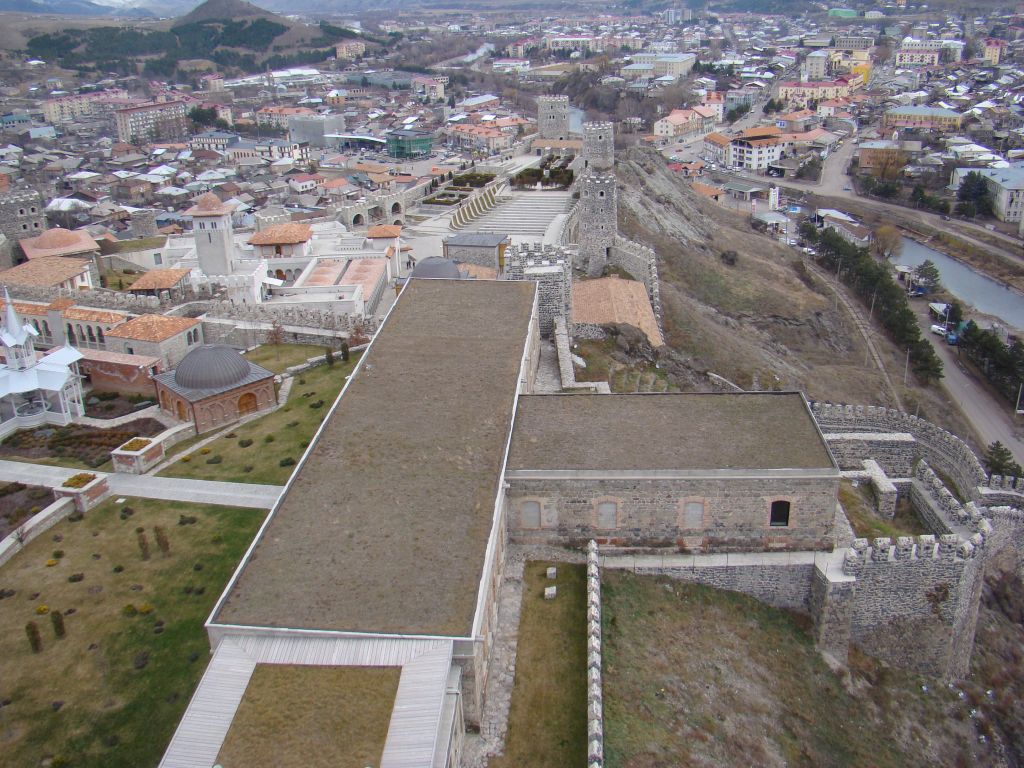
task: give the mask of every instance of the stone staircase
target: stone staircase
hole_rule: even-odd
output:
[[[534,237],[538,240],[542,239],[548,227],[557,216],[568,212],[572,204],[571,193],[562,191],[538,191],[526,192],[516,191],[499,198],[496,206],[465,226],[465,231],[474,232],[508,234]]]

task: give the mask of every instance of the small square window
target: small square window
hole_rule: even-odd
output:
[[[790,510],[791,505],[789,501],[781,500],[776,500],[771,503],[770,516],[770,527],[787,527],[789,524]]]

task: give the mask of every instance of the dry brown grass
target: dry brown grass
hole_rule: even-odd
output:
[[[814,768],[992,765],[987,745],[979,743],[969,714],[970,704],[960,700],[939,681],[883,667],[870,658],[853,655],[852,681],[832,672],[815,650],[805,617],[774,609],[744,595],[617,571],[604,572],[605,763],[611,768],[653,768],[662,766]]]
[[[875,511],[875,505],[870,487],[863,482],[855,488],[849,480],[843,480],[840,485],[839,498],[847,518],[856,535],[863,538],[910,536],[930,533],[917,516],[908,500],[900,499],[893,519],[881,518]]]
[[[309,768],[314,765],[335,768],[362,768],[380,764],[401,671],[399,667],[324,667],[259,664],[255,669],[216,761],[225,768]]]

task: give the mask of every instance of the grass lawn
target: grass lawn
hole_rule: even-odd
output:
[[[219,438],[198,452],[184,457],[158,474],[165,476],[284,485],[294,468],[294,464],[280,465],[289,458],[297,462],[356,364],[359,355],[353,355],[348,363],[339,360],[331,367],[324,365],[313,368],[295,378],[287,404],[276,411],[247,423]],[[220,463],[208,463],[219,455]],[[252,440],[251,444],[243,447],[241,443]]]
[[[849,480],[843,480],[840,486],[839,497],[851,526],[858,537],[871,539],[881,537],[914,536],[930,532],[918,518],[908,499],[900,498],[893,519],[882,518],[876,514],[871,490],[868,484],[862,482],[855,488]]]
[[[831,671],[813,647],[808,618],[771,608],[745,595],[626,572],[604,570],[603,583],[605,755],[608,768],[670,766],[782,766],[815,768],[986,765],[968,710],[972,704],[959,700],[942,682],[887,668],[855,651],[851,656],[849,680]]]
[[[259,664],[255,669],[216,761],[225,768],[307,768],[314,765],[329,765],[333,768],[363,768],[380,764],[401,672],[400,667],[325,667]]]
[[[202,624],[264,517],[261,511],[131,498],[123,506],[110,499],[76,522],[65,520],[27,546],[0,569],[0,588],[15,592],[0,601],[0,700],[11,699],[0,711],[0,763],[13,766],[39,767],[45,758],[56,758],[52,764],[83,768],[143,768],[157,764],[209,659],[209,645]],[[40,653],[31,652],[25,624],[35,621],[43,643]],[[67,637],[57,639],[50,613],[63,612]],[[144,561],[136,528],[143,527],[151,557]],[[162,554],[155,528],[160,526],[169,545],[169,555]],[[181,514],[195,518],[195,523],[178,525]],[[122,506],[132,509],[134,513],[122,520]],[[58,550],[63,553],[53,566],[47,566]],[[82,580],[68,581],[78,573]]]
[[[509,718],[509,731],[504,755],[489,760],[490,768],[535,768],[587,766],[586,716],[586,573],[584,565],[576,565],[530,562],[525,565],[515,679]],[[558,595],[554,601],[545,601],[543,595],[544,586],[557,585]],[[558,578],[553,582],[546,580],[545,571],[550,564],[558,568]]]
[[[248,352],[244,356],[251,362],[261,366],[275,373],[282,373],[289,367],[305,363],[308,358],[324,355],[326,348],[321,346],[298,344],[280,344],[272,345],[264,344]],[[335,352],[339,364],[341,360],[340,352]]]
[[[127,273],[122,270],[114,270],[110,269],[103,273],[103,275],[107,288],[120,291],[127,290],[131,287],[133,283],[137,280],[144,274],[144,270],[140,269],[131,274]]]

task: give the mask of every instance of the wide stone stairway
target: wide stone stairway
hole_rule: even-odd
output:
[[[562,191],[515,191],[502,198],[497,206],[478,219],[467,224],[463,231],[506,234],[542,238],[551,222],[560,214],[567,213],[572,204],[571,193]]]

